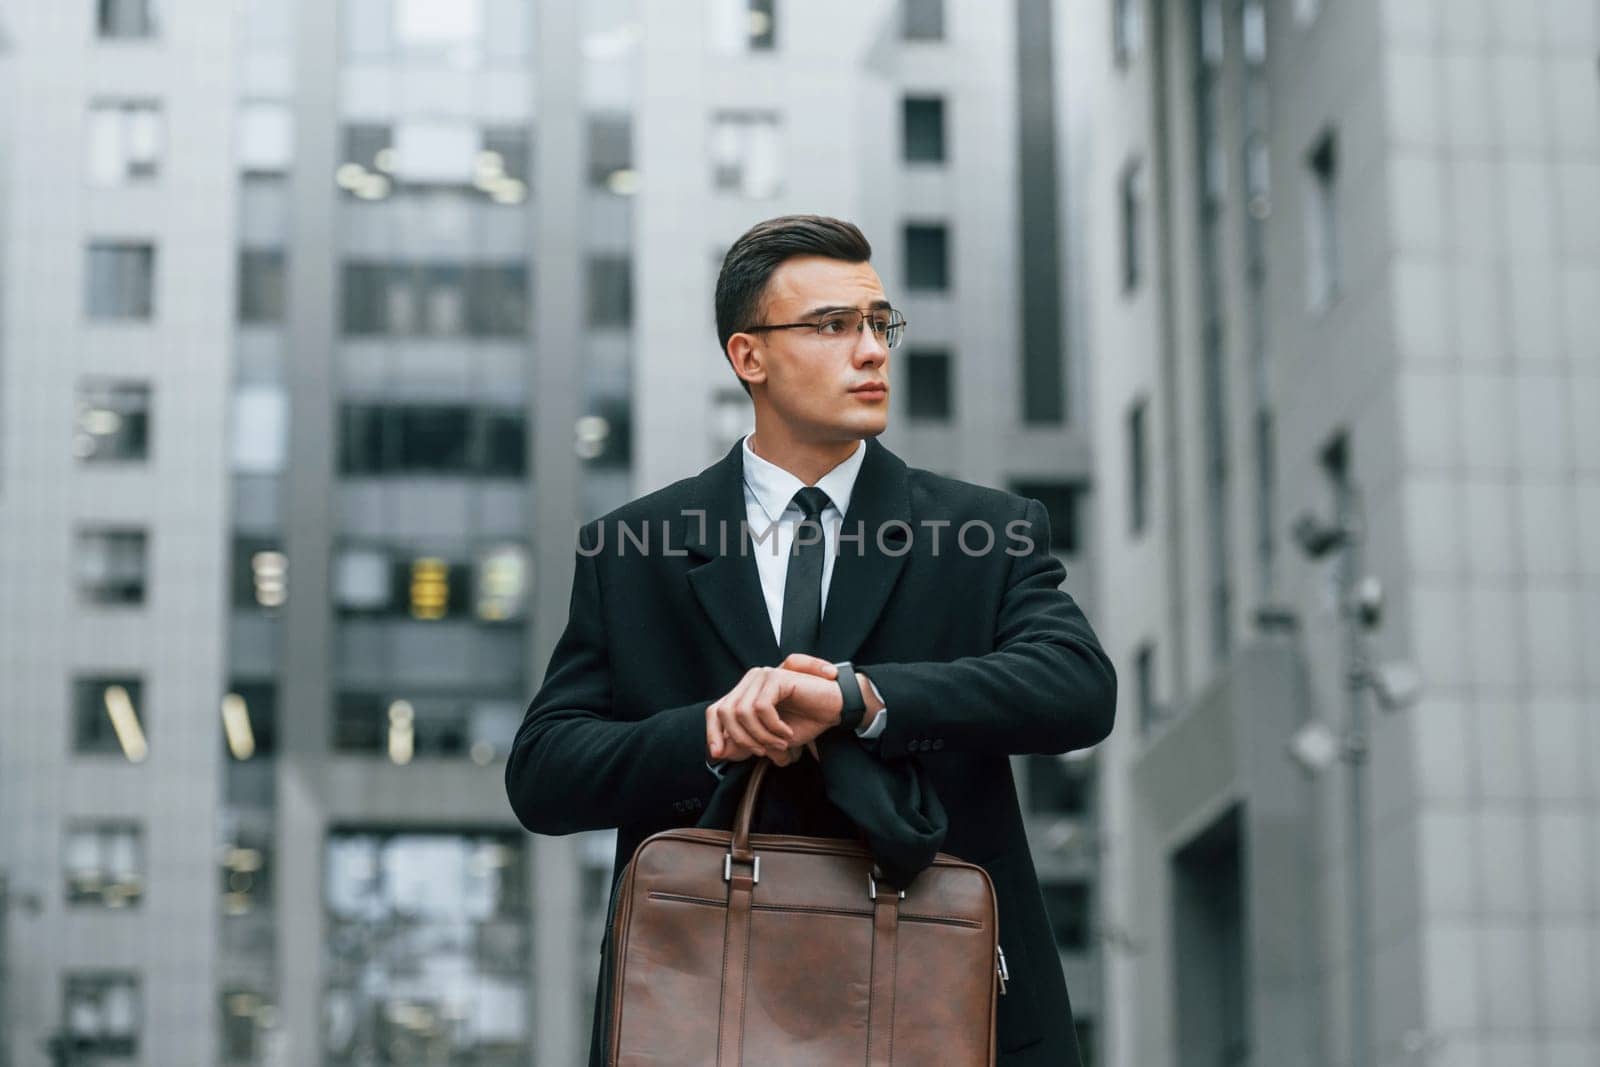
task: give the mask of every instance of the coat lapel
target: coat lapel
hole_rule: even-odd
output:
[[[875,439],[869,439],[841,532],[843,539],[861,535],[859,541],[842,540],[829,584],[816,655],[834,662],[854,656],[881,613],[909,553],[912,525],[906,464]],[[779,651],[770,626],[754,554],[756,549],[742,524],[745,520],[742,442],[695,479],[689,507],[681,518],[681,543],[694,556],[705,561],[688,571],[689,584],[719,637],[742,666],[777,665]]]
[[[870,438],[841,530],[841,539],[824,608],[816,655],[832,662],[853,658],[878,619],[909,554],[913,528],[906,465],[875,438]]]
[[[724,458],[695,478],[691,502],[681,517],[683,546],[693,555],[706,561],[687,572],[691,588],[719,637],[743,668],[778,663],[778,646],[771,629],[752,544],[746,533],[747,512],[744,502],[742,440]]]

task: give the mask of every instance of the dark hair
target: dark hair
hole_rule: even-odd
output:
[[[734,242],[724,257],[715,290],[715,308],[719,341],[725,356],[730,336],[757,324],[765,289],[772,275],[783,262],[797,256],[813,255],[855,263],[867,262],[871,256],[871,246],[860,230],[853,223],[821,215],[788,215],[765,220],[750,228]]]

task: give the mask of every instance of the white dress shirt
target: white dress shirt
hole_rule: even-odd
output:
[[[805,516],[794,500],[795,494],[807,485],[795,475],[757,455],[750,447],[750,434],[742,442],[744,496],[756,563],[768,616],[776,640],[781,640],[781,618],[789,560],[797,525]],[[852,454],[821,477],[816,484],[830,500],[819,517],[824,533],[824,559],[820,593],[824,617],[843,521],[867,447],[863,440]],[[864,740],[878,737],[887,725],[887,707],[883,707],[870,725],[856,730]],[[723,761],[708,764],[715,773]],[[881,701],[881,695],[873,685],[873,694]]]

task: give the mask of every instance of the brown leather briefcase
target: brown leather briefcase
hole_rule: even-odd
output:
[[[989,1065],[994,1063],[996,998],[1005,980],[994,889],[984,869],[942,853],[901,892],[878,881],[866,847],[844,839],[749,833],[754,805],[769,763],[762,759],[747,782],[732,832],[693,827],[656,833],[639,845],[619,885],[612,934],[606,1060],[607,1065],[762,1065]]]

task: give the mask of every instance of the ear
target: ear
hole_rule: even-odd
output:
[[[747,333],[735,333],[729,339],[725,353],[736,375],[748,385],[764,383],[766,376],[764,361],[764,351],[755,335]]]

